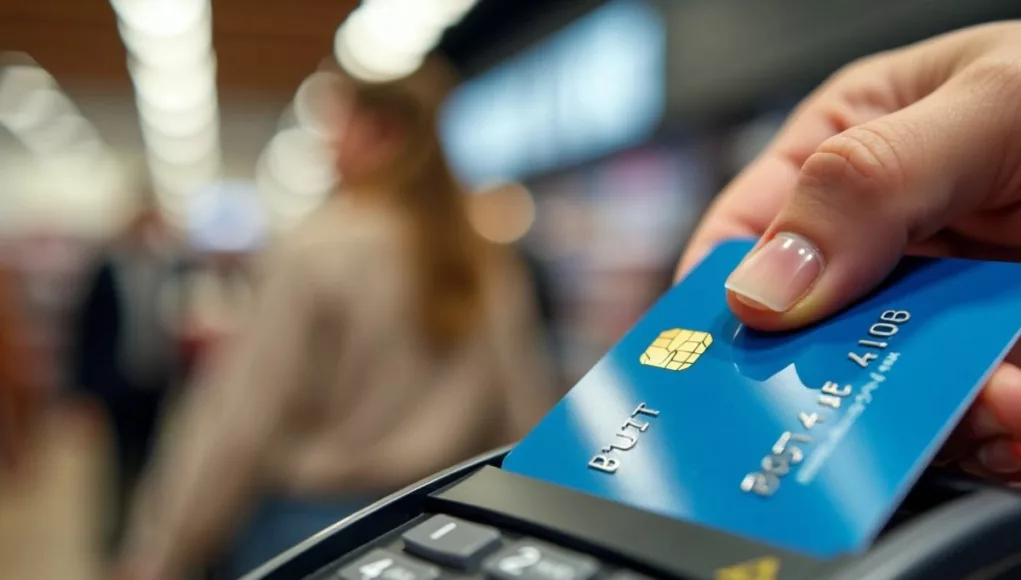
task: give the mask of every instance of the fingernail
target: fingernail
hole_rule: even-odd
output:
[[[822,255],[811,242],[796,234],[780,233],[764,245],[737,267],[724,286],[735,294],[737,298],[755,308],[784,312],[793,306],[807,294],[821,274],[824,268]]]
[[[998,473],[1013,473],[1021,471],[1021,446],[1014,442],[1002,441],[993,441],[983,446],[979,449],[978,456],[979,461],[989,470]]]

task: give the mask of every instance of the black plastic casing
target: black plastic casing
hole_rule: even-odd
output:
[[[714,580],[721,569],[767,557],[778,559],[780,565],[774,580],[918,580],[949,579],[990,580],[1021,578],[1021,494],[964,477],[936,472],[927,473],[905,501],[888,527],[867,553],[835,560],[817,560],[717,531],[667,518],[499,469],[509,446],[480,456],[392,495],[343,520],[274,559],[246,576],[244,580],[293,580],[329,577],[331,572],[382,537],[428,513],[445,513],[551,542],[595,556],[616,566],[626,567],[654,577],[687,580]]]

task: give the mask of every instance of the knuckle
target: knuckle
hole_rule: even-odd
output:
[[[820,185],[838,183],[845,183],[864,194],[873,193],[881,196],[899,189],[905,180],[905,166],[898,153],[899,145],[904,139],[891,128],[882,129],[861,124],[825,141],[807,160],[802,168],[802,179]]]
[[[859,57],[843,65],[832,74],[829,80],[832,84],[858,84],[863,81],[872,81],[876,75],[877,68],[881,67],[883,63],[896,56],[900,51],[899,49],[891,50],[878,52],[868,55]]]
[[[816,105],[821,101],[825,101],[829,95],[836,93],[849,86],[854,86],[860,78],[871,75],[879,55],[872,55],[859,58],[843,65],[831,73],[810,96],[802,101],[796,109],[795,113],[802,112]]]
[[[832,77],[834,81],[842,81],[852,79],[873,69],[873,65],[882,57],[879,53],[870,55],[859,57],[843,65],[836,71]]]
[[[973,63],[967,70],[967,81],[990,91],[1000,100],[1004,99],[1008,102],[1016,102],[1021,94],[1021,58],[1017,57],[996,56],[980,59]]]
[[[964,71],[962,80],[977,93],[972,95],[977,106],[976,121],[984,124],[990,151],[1001,151],[999,165],[1001,169],[996,179],[997,183],[1003,184],[1002,191],[1016,191],[1016,185],[1021,179],[1021,172],[1017,171],[1018,161],[1021,157],[1021,142],[1017,139],[1021,131],[1021,54],[1000,54],[993,57],[985,57],[975,62]]]

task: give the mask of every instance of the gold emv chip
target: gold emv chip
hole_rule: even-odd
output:
[[[671,329],[662,332],[640,357],[641,364],[675,371],[682,371],[692,366],[712,343],[712,337],[710,333],[680,329]]]

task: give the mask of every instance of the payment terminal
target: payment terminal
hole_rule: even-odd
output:
[[[249,574],[248,580],[433,580],[437,579],[624,580],[655,578],[686,580],[985,580],[1021,578],[1021,496],[1010,489],[927,467],[1021,330],[1021,286],[1001,282],[1021,279],[1021,264],[908,257],[877,291],[823,323],[791,333],[758,333],[740,324],[727,307],[723,281],[753,246],[743,241],[723,244],[662,298],[520,442],[462,464],[393,495],[330,527]]]
[[[245,580],[482,579],[534,579],[553,580],[666,578],[688,580],[922,580],[943,579],[1004,580],[1021,578],[1021,496],[968,479],[934,472],[925,475],[868,552],[826,562],[624,506],[499,469],[508,449],[500,449],[454,468],[382,500],[290,550],[250,574]]]

